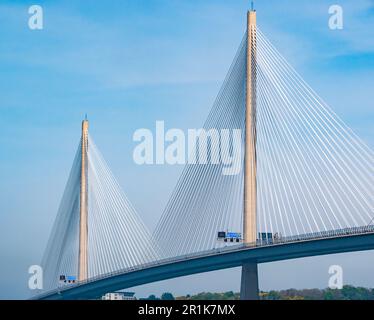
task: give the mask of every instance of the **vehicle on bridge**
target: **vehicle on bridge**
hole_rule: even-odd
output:
[[[66,285],[73,284],[77,282],[77,278],[76,276],[72,276],[60,275],[59,277],[59,281],[60,285]]]
[[[217,240],[219,241],[228,242],[234,242],[238,243],[243,241],[242,236],[242,234],[237,232],[231,232],[219,231],[217,236]]]

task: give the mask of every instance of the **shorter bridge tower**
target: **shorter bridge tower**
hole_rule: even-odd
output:
[[[87,202],[88,198],[88,180],[88,160],[87,156],[88,148],[88,133],[89,123],[87,117],[82,123],[81,151],[81,165],[80,188],[80,209],[79,232],[79,249],[78,272],[78,280],[83,281],[87,279],[88,275],[88,206]]]

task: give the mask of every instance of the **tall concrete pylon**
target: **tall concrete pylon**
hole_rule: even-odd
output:
[[[83,281],[87,279],[88,275],[88,206],[87,202],[88,198],[87,190],[87,175],[88,161],[87,157],[88,147],[88,132],[89,124],[86,118],[82,123],[81,153],[81,177],[80,186],[80,211],[79,234],[79,251],[78,274],[78,280]]]
[[[256,60],[256,11],[252,9],[247,14],[247,56],[246,99],[245,140],[244,195],[243,232],[243,239],[244,243],[255,243],[257,238],[256,199],[257,199],[256,168],[256,78],[255,66]],[[258,285],[258,274],[257,261],[243,263],[241,279],[241,300],[257,300],[259,288]]]

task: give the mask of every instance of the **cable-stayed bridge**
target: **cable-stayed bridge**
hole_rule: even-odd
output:
[[[88,132],[88,120],[83,121],[81,139],[51,235],[42,262],[44,273],[44,292],[36,298],[58,299],[96,298],[107,292],[186,275],[233,267],[242,266],[241,295],[243,299],[256,299],[258,291],[257,263],[334,253],[374,249],[373,153],[309,86],[273,46],[256,24],[256,11],[248,11],[246,32],[210,113],[204,124],[208,163],[187,163],[153,233],[148,231],[133,207],[122,191]],[[242,152],[238,161],[240,168],[235,174],[223,174],[238,145]],[[218,241],[217,232],[236,231],[243,235],[237,242]],[[78,282],[67,286],[61,284],[60,275],[78,276]],[[237,141],[229,138],[235,131],[242,133]],[[217,138],[214,129],[229,133]]]

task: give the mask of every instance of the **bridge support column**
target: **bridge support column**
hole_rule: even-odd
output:
[[[257,262],[246,262],[242,267],[241,282],[240,299],[243,300],[258,300],[259,298],[259,290],[258,273],[258,269]]]
[[[81,170],[80,203],[80,211],[79,234],[79,243],[78,280],[83,281],[87,279],[88,273],[88,219],[87,196],[87,173],[88,161],[87,157],[88,145],[88,129],[89,125],[87,119],[82,122],[81,159]]]

